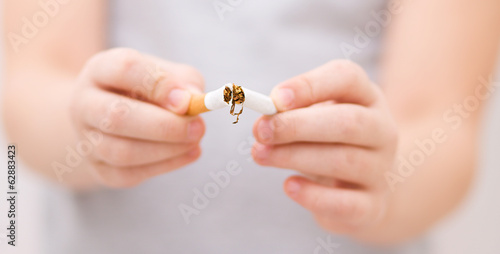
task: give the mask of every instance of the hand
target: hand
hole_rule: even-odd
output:
[[[314,70],[284,82],[273,89],[271,96],[280,113],[273,116],[264,116],[254,124],[254,134],[257,140],[252,151],[255,161],[262,165],[297,170],[306,176],[294,176],[287,179],[283,187],[288,196],[313,213],[320,225],[332,232],[354,235],[361,235],[383,221],[387,204],[387,186],[383,176],[385,171],[392,167],[397,145],[397,131],[387,107],[382,92],[370,80],[360,67],[349,61],[333,61]]]
[[[183,116],[187,109],[192,93],[200,93],[204,87],[204,81],[200,74],[192,67],[168,62],[127,49],[113,49],[98,54],[89,60],[79,76],[71,110],[76,131],[82,137],[87,134],[102,135],[102,139],[87,158],[90,172],[103,184],[110,187],[128,187],[136,185],[147,179],[179,168],[197,159],[200,154],[199,143],[205,131],[204,123],[200,117],[189,117]]]

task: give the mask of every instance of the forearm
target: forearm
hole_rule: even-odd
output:
[[[375,229],[361,237],[372,241],[386,243],[395,243],[420,235],[459,204],[470,186],[474,174],[481,117],[481,113],[489,92],[488,84],[481,84],[480,79],[488,80],[494,68],[499,42],[499,18],[498,11],[500,6],[498,1],[470,2],[459,2],[448,0],[428,0],[424,1],[408,1],[402,13],[393,20],[387,36],[380,81],[400,130],[400,143],[394,168],[388,170],[384,177],[391,190],[388,199],[389,205],[383,222]],[[476,100],[477,105],[468,105],[469,110],[463,110],[466,99]],[[424,141],[429,148],[422,148]]]
[[[75,79],[85,62],[93,55],[105,48],[106,1],[100,0],[89,0],[87,1],[74,1],[59,4],[57,13],[36,37],[25,43],[13,44],[7,39],[4,44],[5,70],[2,98],[4,118],[4,124],[10,141],[18,144],[20,148],[20,156],[28,166],[50,178],[58,180],[53,166],[56,162],[66,164],[67,147],[74,149],[78,141],[77,135],[72,132],[69,109],[70,102],[75,84]],[[22,34],[20,29],[23,25],[23,17],[31,17],[35,11],[42,11],[39,1],[33,0],[20,0],[18,1],[4,1],[3,15],[3,30],[5,38],[9,38],[9,33]],[[62,183],[66,185],[80,187],[91,182],[82,168],[86,167],[83,162],[72,168],[73,172],[64,175]]]
[[[16,143],[19,147],[21,159],[31,168],[49,178],[57,181],[65,185],[78,188],[85,187],[93,183],[92,179],[85,170],[86,165],[83,159],[80,163],[67,165],[68,148],[76,152],[76,146],[79,140],[78,136],[73,130],[69,111],[74,85],[75,75],[63,72],[55,68],[51,69],[40,66],[26,67],[21,70],[11,69],[7,75],[5,89],[3,93],[3,111],[6,130],[9,141]],[[63,164],[68,168],[60,169]]]

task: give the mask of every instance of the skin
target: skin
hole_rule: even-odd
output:
[[[103,51],[105,38],[104,24],[106,8],[105,2],[93,0],[76,2],[61,6],[60,13],[27,45],[20,48],[19,52],[15,52],[13,47],[6,47],[7,68],[4,97],[4,117],[8,135],[24,150],[21,154],[26,163],[48,177],[70,187],[80,189],[91,189],[101,185],[109,187],[121,188],[134,186],[150,178],[179,168],[197,159],[200,155],[199,143],[205,131],[203,120],[199,117],[184,117],[192,93],[201,93],[205,83],[198,71],[187,65],[170,62],[140,53],[131,49],[114,49]],[[69,171],[55,171],[53,165],[54,161],[64,163],[68,154],[67,147],[74,148],[88,139],[86,135],[98,135],[100,143],[92,148],[92,153]],[[18,31],[20,17],[31,17],[39,1],[5,2],[5,31]],[[81,33],[67,34],[78,29]],[[89,22],[88,16],[97,17]]]
[[[458,129],[446,132],[447,140],[403,181],[391,185],[386,178],[387,172],[398,172],[398,157],[407,157],[415,148],[415,140],[430,137],[433,130],[443,125],[443,113],[475,92],[478,76],[487,77],[492,72],[500,36],[500,2],[491,0],[481,2],[442,0],[421,0],[407,5],[402,13],[394,17],[387,35],[379,87],[370,81],[362,68],[349,61],[336,60],[276,85],[271,95],[281,113],[271,117],[263,117],[254,124],[254,134],[257,140],[252,152],[256,162],[262,165],[297,170],[301,175],[288,178],[283,186],[288,196],[311,212],[321,226],[332,232],[348,235],[362,241],[380,244],[400,243],[421,234],[456,207],[467,191],[474,173],[477,141],[482,105],[468,115]],[[102,134],[102,142],[70,173],[65,174],[62,183],[73,188],[94,188],[98,185],[120,188],[134,186],[150,178],[179,168],[195,160],[200,155],[199,142],[205,130],[201,118],[180,116],[186,111],[190,95],[203,91],[203,78],[193,67],[158,59],[129,49],[111,49],[104,52],[106,4],[102,1],[90,0],[71,3],[34,39],[16,54],[10,46],[6,48],[7,71],[3,96],[4,119],[8,135],[23,149],[21,156],[28,165],[50,178],[57,178],[51,166],[54,161],[64,161],[67,154],[66,146],[74,147],[89,133]],[[37,8],[37,1],[5,1],[4,25],[7,31],[18,31],[21,17],[30,17]],[[144,86],[150,88],[147,93],[138,93],[136,89],[149,75],[147,65],[161,70]],[[116,109],[116,101],[126,106]]]

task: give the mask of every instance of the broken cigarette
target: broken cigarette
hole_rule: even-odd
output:
[[[235,104],[240,104],[245,107],[253,110],[265,115],[272,115],[277,113],[277,110],[271,98],[267,96],[249,89],[232,84],[228,84],[205,94],[193,95],[191,99],[187,113],[187,115],[195,115],[209,111],[225,108],[231,105],[231,115],[239,116],[242,113],[243,107],[240,111],[240,113],[234,113]]]

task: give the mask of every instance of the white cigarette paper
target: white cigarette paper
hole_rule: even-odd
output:
[[[245,95],[245,100],[243,106],[265,115],[272,115],[277,113],[277,110],[271,98],[267,96],[244,87],[241,87]],[[225,86],[232,87],[232,83],[230,83],[206,94],[204,99],[205,107],[210,110],[215,110],[227,107],[232,103],[226,103],[223,97]]]
[[[223,108],[228,106],[231,104],[226,103],[223,98],[225,86],[222,86],[222,87],[213,91],[206,93],[204,99],[205,107],[210,110],[215,110]]]
[[[244,91],[245,97],[244,107],[249,108],[255,111],[265,115],[272,115],[277,113],[277,110],[271,98],[267,96],[257,92],[251,90],[247,88],[242,87],[243,91]]]

